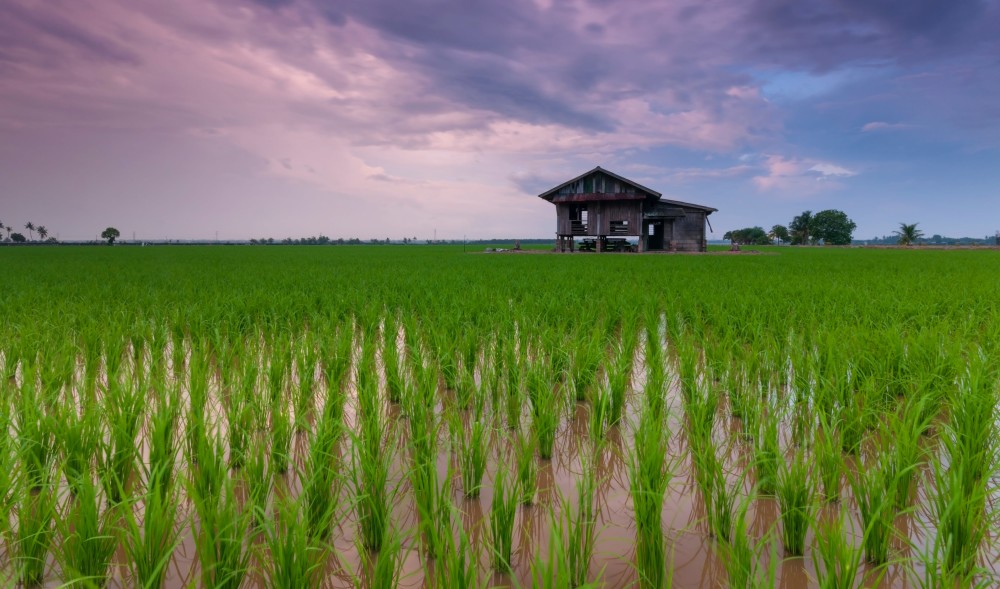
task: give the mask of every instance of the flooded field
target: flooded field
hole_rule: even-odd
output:
[[[997,252],[807,251],[757,257],[468,257],[451,248],[327,248],[62,249],[0,252],[14,274],[0,329],[0,418],[10,434],[0,442],[1,580],[3,586],[217,587],[919,587],[992,586],[1000,582],[1000,313]]]

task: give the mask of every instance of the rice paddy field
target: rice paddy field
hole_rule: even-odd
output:
[[[587,255],[463,254],[460,247],[316,247],[0,248],[0,421],[10,434],[0,439],[0,586],[95,587],[641,587],[996,587],[1000,576],[1000,252],[778,248],[756,255]]]

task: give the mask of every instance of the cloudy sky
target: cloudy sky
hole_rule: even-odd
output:
[[[2,0],[0,9],[0,221],[7,225],[42,224],[63,239],[90,238],[110,224],[141,238],[241,238],[271,236],[394,237],[548,237],[555,231],[552,206],[534,195],[598,164],[675,198],[714,206],[714,238],[731,228],[786,223],[801,210],[842,209],[857,222],[859,239],[890,233],[901,222],[918,222],[927,234],[986,236],[1000,228],[1000,0]]]

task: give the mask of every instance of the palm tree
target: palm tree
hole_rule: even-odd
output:
[[[37,228],[37,232],[38,232],[41,240],[44,241],[48,235],[48,231],[46,227],[44,226],[38,226]]]
[[[33,241],[33,235],[32,231],[36,228],[35,227],[33,223],[29,221],[25,226],[26,229],[29,230],[29,236],[32,241]]]
[[[898,236],[898,244],[906,246],[911,245],[923,237],[923,232],[917,228],[918,223],[910,224],[900,223],[900,229],[892,233]]]

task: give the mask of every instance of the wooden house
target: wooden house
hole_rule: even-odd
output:
[[[572,251],[576,248],[600,251],[621,251],[633,249],[627,238],[638,238],[637,251],[684,251],[703,252],[707,250],[706,229],[709,215],[717,210],[706,206],[665,199],[659,193],[598,166],[539,195],[556,206],[558,251]],[[578,245],[575,237],[583,237]]]

